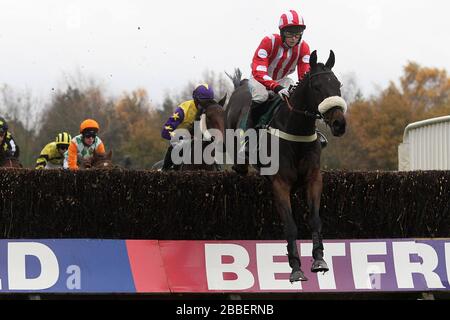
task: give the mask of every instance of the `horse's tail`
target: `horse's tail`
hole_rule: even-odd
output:
[[[226,72],[225,73],[230,79],[233,83],[235,89],[237,89],[242,83],[241,79],[242,75],[242,73],[239,68],[235,68],[233,77]]]

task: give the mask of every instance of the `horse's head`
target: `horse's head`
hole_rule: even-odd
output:
[[[20,162],[17,158],[8,156],[1,159],[0,160],[0,167],[7,168],[23,168],[22,164]]]
[[[204,111],[206,122],[206,128],[209,130],[214,129],[221,133],[222,142],[225,135],[225,130],[224,111],[223,106],[226,99],[226,94],[218,103],[213,100],[205,103],[202,107]]]
[[[304,82],[304,93],[309,111],[320,114],[323,118],[325,122],[331,129],[333,136],[341,136],[345,133],[346,127],[346,123],[345,114],[347,107],[346,103],[341,96],[341,84],[332,70],[335,63],[335,56],[332,50],[325,64],[317,62],[317,51],[312,51],[310,58],[310,71],[305,77]],[[296,92],[293,93],[295,97]]]
[[[98,153],[94,152],[93,156],[90,160],[85,163],[85,168],[95,168],[102,169],[114,168],[114,166],[111,159],[112,159],[112,150],[111,150],[107,153]]]
[[[202,151],[206,146],[215,145],[213,146],[224,144],[225,131],[224,114],[223,106],[226,99],[226,94],[218,103],[213,99],[205,100],[207,99],[197,100],[199,111],[196,116],[196,120],[200,120],[198,122],[201,135],[197,137],[195,134],[196,123],[193,123],[189,131],[194,138],[187,143],[195,143],[197,138],[201,139]],[[180,170],[216,170],[216,165],[213,165],[204,163],[202,164],[183,164],[180,168]],[[194,152],[191,152],[191,161],[195,162]],[[195,151],[195,147],[190,149]],[[215,155],[215,147],[214,150],[214,157]]]

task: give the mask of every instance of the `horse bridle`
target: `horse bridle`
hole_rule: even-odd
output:
[[[293,107],[292,106],[289,101],[289,98],[286,96],[284,96],[284,101],[285,101],[287,105],[289,110],[292,112],[303,115],[308,118],[318,119],[322,119],[324,118],[322,114],[318,111],[314,112],[311,112],[305,109],[306,110],[298,110]]]
[[[212,103],[204,107],[200,105],[199,105],[198,109],[199,111],[199,115],[197,116],[202,116],[200,115],[205,114],[208,108],[214,105],[218,105],[222,107],[224,106],[222,106],[216,102],[217,103]]]
[[[316,119],[322,119],[328,125],[329,125],[327,119],[317,110],[314,112],[308,111],[308,105],[306,105],[305,110],[299,110],[294,108],[291,104],[288,97],[284,95],[284,100],[286,103],[290,111],[299,114],[301,114],[308,118]],[[308,83],[309,88],[313,95],[314,97],[314,90],[312,90],[311,79],[316,76],[323,74],[333,74],[333,72],[331,71],[320,71],[315,73],[308,76],[309,78],[309,85]]]

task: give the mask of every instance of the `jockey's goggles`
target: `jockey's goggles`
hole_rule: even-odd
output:
[[[63,150],[67,150],[68,149],[68,145],[66,144],[59,144],[58,143],[57,148]]]
[[[300,38],[302,36],[303,32],[291,32],[287,31],[283,33],[286,38],[291,38],[295,37]]]
[[[84,133],[83,132],[83,137],[86,138],[95,138],[97,135],[97,133],[92,131]]]

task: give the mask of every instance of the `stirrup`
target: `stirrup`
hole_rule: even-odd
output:
[[[326,147],[328,143],[328,141],[326,137],[323,133],[318,130],[316,130],[316,132],[318,136],[322,149]]]

